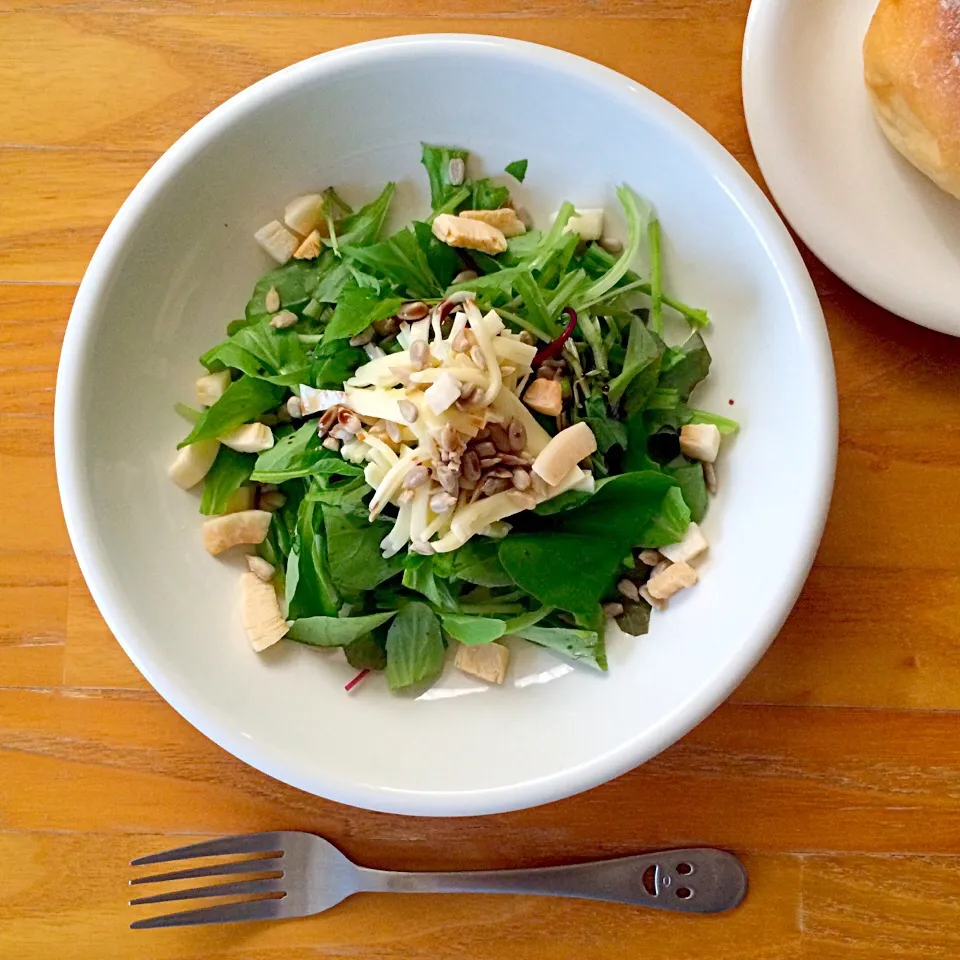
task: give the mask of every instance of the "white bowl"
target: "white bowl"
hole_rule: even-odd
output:
[[[423,36],[377,42],[339,50],[290,67],[242,92],[197,124],[161,158],[125,202],[95,253],[76,300],[64,342],[56,402],[56,455],[64,512],[80,565],[103,617],[138,668],[175,710],[227,750],[268,774],[312,793],[370,809],[418,815],[468,815],[524,808],[582,791],[641,763],[674,742],[723,700],[764,652],[796,598],[819,540],[831,491],[836,445],[835,383],[822,312],[802,261],[781,222],[748,176],[710,136],[672,106],[622,76],[573,56],[525,43],[470,36]],[[333,182],[350,197],[370,196],[388,179],[400,180],[398,218],[426,209],[426,183],[419,162],[419,140],[466,145],[493,174],[521,156],[531,161],[520,199],[543,218],[564,198],[616,211],[614,186],[626,181],[655,204],[666,235],[666,284],[675,294],[712,311],[714,368],[700,405],[739,417],[743,430],[722,456],[719,492],[705,525],[712,547],[700,584],[655,617],[649,637],[614,639],[605,676],[529,648],[518,653],[505,686],[489,689],[448,675],[419,700],[390,694],[378,677],[346,696],[341,687],[352,671],[339,658],[290,643],[264,657],[252,652],[238,623],[236,566],[211,559],[201,548],[196,498],[172,486],[164,471],[185,428],[171,410],[176,399],[190,398],[199,353],[222,337],[225,321],[240,314],[254,282],[269,264],[250,238],[292,196]]]

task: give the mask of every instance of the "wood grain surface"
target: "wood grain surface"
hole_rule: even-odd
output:
[[[52,449],[53,390],[60,341],[78,282],[97,241],[125,195],[162,150],[212,107],[265,74],[317,52],[375,37],[435,30],[480,32],[535,40],[598,60],[653,88],[700,121],[759,179],[739,101],[739,60],[748,0],[448,0],[439,7],[424,0],[0,0],[0,588],[0,957],[89,960],[295,957],[430,960],[665,958],[860,960],[960,958],[960,343],[909,325],[864,301],[805,253],[827,314],[839,381],[841,424],[836,494],[818,560],[796,609],[766,657],[727,703],[682,741],[643,767],[584,795],[541,809],[487,818],[437,821],[364,813],[309,797],[244,766],[197,733],[151,690],[113,640],[96,611],[72,555],[58,504]],[[360,896],[322,917],[279,924],[138,933],[128,931],[127,863],[133,856],[207,836],[276,828],[308,829],[326,835],[361,863],[387,868],[442,869],[539,865],[679,844],[721,844],[744,856],[752,887],[744,907],[729,916],[690,919],[607,905],[516,898]]]

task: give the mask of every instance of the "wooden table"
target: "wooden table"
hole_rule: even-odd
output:
[[[808,256],[830,325],[840,391],[841,435],[836,494],[818,561],[796,610],[763,662],[724,706],[676,746],[645,766],[585,795],[541,809],[481,819],[427,820],[364,813],[300,794],[239,763],[192,729],[147,686],[106,630],[82,582],[60,514],[53,465],[52,410],[58,346],[85,263],[120,202],[161,151],[216,104],[266,74],[313,53],[375,37],[434,30],[492,33],[539,41],[601,61],[656,90],[701,122],[757,177],[740,106],[739,61],[748,0],[549,0],[524,5],[499,0],[143,0],[0,0],[0,550],[0,955],[9,960],[316,957],[598,960],[612,958],[957,958],[960,941],[960,343],[907,324],[862,300]],[[275,828],[305,829],[326,835],[361,862],[386,868],[439,869],[537,865],[680,844],[720,844],[743,855],[753,887],[746,905],[729,917],[685,918],[608,905],[528,899],[358,897],[324,917],[280,924],[137,933],[127,931],[126,862],[135,855],[209,835]]]

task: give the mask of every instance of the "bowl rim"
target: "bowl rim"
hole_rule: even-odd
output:
[[[190,128],[149,169],[120,208],[97,247],[80,284],[64,336],[55,394],[54,437],[57,477],[67,530],[83,576],[105,622],[135,666],[165,701],[198,730],[240,760],[285,783],[321,797],[375,811],[422,816],[460,816],[497,813],[532,807],[582,792],[638,766],[678,740],[723,702],[764,654],[794,604],[812,564],[830,505],[837,451],[837,402],[832,353],[820,303],[799,251],[771,204],[738,162],[706,130],[663,98],[623,75],[579,56],[530,42],[471,34],[423,34],[364,42],[320,54],[269,75],[225,101]],[[481,48],[590,83],[601,93],[627,100],[690,144],[751,224],[769,252],[770,259],[793,306],[793,317],[818,360],[816,381],[805,401],[817,423],[819,441],[814,455],[812,513],[804,541],[796,546],[795,570],[777,602],[770,602],[767,614],[711,681],[693,692],[668,715],[619,746],[578,765],[531,780],[482,789],[410,792],[300,770],[225,726],[213,711],[187,694],[131,639],[138,631],[114,595],[109,576],[101,571],[101,551],[81,465],[79,399],[83,384],[83,372],[100,301],[108,287],[125,240],[157,196],[195,154],[260,103],[307,78],[320,79],[344,67],[372,63],[382,57]]]

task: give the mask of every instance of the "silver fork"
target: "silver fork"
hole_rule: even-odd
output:
[[[227,837],[173,849],[132,860],[132,867],[215,856],[256,855],[245,859],[197,866],[134,878],[131,884],[248,874],[265,874],[269,876],[171,891],[129,901],[134,905],[226,896],[257,897],[138,920],[130,925],[135,929],[302,917],[323,912],[358,892],[533,894],[609,901],[691,913],[715,913],[735,908],[746,895],[747,875],[742,863],[732,854],[709,848],[678,849],[637,856],[534,869],[428,873],[384,871],[358,867],[329,842],[309,833],[284,831]]]

